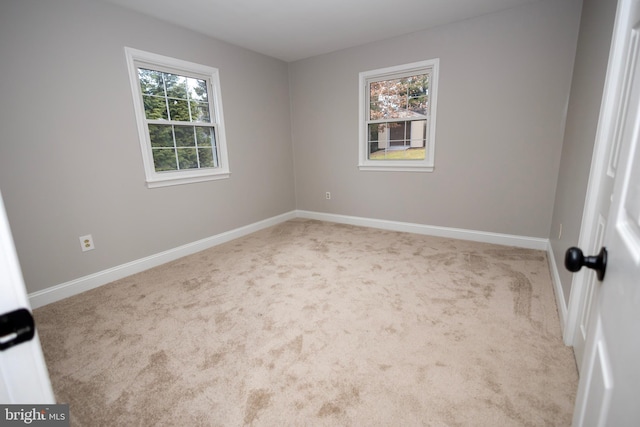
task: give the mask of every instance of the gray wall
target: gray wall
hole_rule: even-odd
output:
[[[549,235],[569,91],[579,23],[581,0],[537,1],[504,11],[408,35],[291,63],[290,81],[297,209],[545,238]],[[436,57],[440,58],[435,165],[434,173],[386,172],[362,172],[358,171],[358,72]],[[325,200],[325,191],[332,191],[332,200]]]
[[[34,292],[289,211],[298,209],[547,238],[549,234],[580,11],[581,0],[546,0],[417,33],[288,64],[107,4],[91,0],[11,0],[0,2],[0,185],[29,293]],[[154,189],[146,189],[123,47],[127,46],[219,68],[232,175],[226,180]],[[357,168],[358,145],[358,72],[437,57],[441,60],[435,173],[359,172]],[[81,253],[78,236],[92,233],[97,250]],[[577,179],[563,166],[558,192],[566,180]],[[325,200],[324,191],[332,191],[332,200]]]
[[[584,0],[568,112],[550,235],[550,239],[556,263],[558,267],[565,301],[569,301],[572,276],[564,267],[564,254],[567,248],[578,244],[581,224],[599,113],[600,109],[617,3],[612,0]],[[562,237],[558,238],[560,229],[562,223]]]
[[[12,0],[0,2],[0,185],[29,293],[113,267],[295,209],[287,64],[108,4],[86,0]],[[123,46],[127,46],[219,68],[232,176],[227,180],[153,189],[146,188]],[[93,233],[96,249],[82,254],[78,236]]]

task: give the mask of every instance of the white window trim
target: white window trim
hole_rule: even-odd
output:
[[[422,61],[402,65],[367,71],[359,73],[359,161],[358,166],[360,171],[398,171],[421,172],[433,172],[434,166],[437,98],[439,58]],[[392,78],[397,74],[417,74],[426,70],[430,71],[431,75],[429,91],[430,113],[428,121],[429,131],[425,160],[370,160],[368,156],[367,125],[367,116],[369,112],[369,81],[386,77]]]
[[[147,185],[150,188],[162,187],[229,178],[230,174],[226,141],[219,75],[218,69],[211,67],[126,47],[125,51],[137,124],[139,140],[141,148]],[[176,171],[156,172],[155,169],[140,87],[138,79],[137,63],[144,63],[174,70],[178,73],[190,75],[199,75],[206,78],[211,83],[209,98],[213,106],[213,114],[212,121],[216,126],[216,141],[219,151],[219,166],[215,168],[180,170]]]

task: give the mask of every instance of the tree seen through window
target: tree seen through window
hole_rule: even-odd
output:
[[[215,128],[211,123],[211,114],[207,84],[205,80],[144,68],[138,68],[138,74],[145,114],[147,120],[154,165],[156,172],[190,169],[213,168],[218,166],[215,139]]]

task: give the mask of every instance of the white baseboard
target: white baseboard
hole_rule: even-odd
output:
[[[570,345],[570,340],[568,341],[565,333],[565,329],[568,310],[567,304],[565,299],[561,281],[558,271],[558,267],[556,263],[551,243],[549,241],[547,248],[547,255],[551,277],[554,289],[555,297],[558,311],[562,334],[563,334],[565,344]]]
[[[124,264],[86,276],[39,291],[29,294],[30,305],[34,309],[69,297],[160,265],[238,238],[286,221],[296,217],[296,212],[293,211],[210,237]]]
[[[540,250],[547,250],[548,244],[548,239],[521,236],[454,228],[424,225],[419,224],[375,219],[298,210],[297,217],[347,224],[363,226],[388,230],[405,232],[449,238],[473,241]]]
[[[397,231],[474,241],[548,251],[550,247],[547,239],[435,226],[324,213],[296,210],[191,243],[86,276],[39,291],[29,294],[30,305],[34,309],[146,270],[177,259],[212,247],[297,217]],[[555,294],[562,296],[561,292]]]

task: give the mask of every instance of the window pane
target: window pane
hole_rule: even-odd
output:
[[[200,168],[208,168],[217,167],[213,160],[213,153],[211,147],[206,147],[204,148],[198,148],[198,152],[200,161]]]
[[[138,73],[141,90],[143,95],[151,95],[164,96],[164,86],[162,73],[157,71],[139,68]]]
[[[169,116],[170,120],[177,121],[182,121],[189,122],[190,120],[188,102],[187,100],[169,99]]]
[[[150,124],[148,126],[150,139],[152,147],[174,147],[173,139],[172,130],[172,125],[160,125]]]
[[[208,103],[198,102],[193,101],[190,103],[191,107],[192,122],[193,121],[210,122],[209,106]]]
[[[390,146],[402,146],[406,145],[406,134],[407,122],[394,122],[388,124],[389,131],[390,135],[389,136],[389,140]]]
[[[168,73],[164,73],[165,82],[167,94],[167,97],[178,98],[187,100],[187,78],[183,76]]]
[[[207,168],[218,167],[217,156],[215,152],[216,148],[215,131],[213,127],[196,127],[196,134],[200,164],[200,168]]]
[[[196,127],[196,132],[197,144],[199,147],[203,147],[215,145],[215,137],[213,128],[205,127]]]
[[[426,107],[428,100],[428,92],[429,74],[420,74],[415,76],[372,82],[369,85],[369,95],[370,99],[369,112],[369,119],[373,120],[407,118],[416,117],[426,114]]]
[[[406,78],[406,80],[408,87],[408,95],[412,97],[420,96],[424,96],[428,94],[429,82],[429,74],[422,74],[421,75],[417,75]]]
[[[368,158],[371,160],[424,160],[426,153],[426,138],[427,120],[418,120],[416,121],[402,121],[374,124],[368,125]]]
[[[145,95],[143,98],[145,113],[147,119],[168,119],[168,116],[166,102],[164,97],[161,97]]]
[[[174,126],[174,131],[175,137],[176,147],[195,147],[194,127],[190,126]]]
[[[166,171],[177,170],[177,165],[176,160],[175,153],[174,149],[161,148],[155,149],[152,150],[153,154],[155,171],[157,172]]]
[[[187,83],[189,91],[189,98],[196,101],[208,102],[208,95],[206,81],[201,79],[187,78]]]
[[[381,144],[383,149],[387,140],[385,131],[386,125],[384,124],[369,124],[368,129],[368,139],[369,153],[377,152]]]
[[[409,98],[409,104],[408,109],[412,112],[422,115],[427,115],[427,96],[420,96],[422,97]]]
[[[157,171],[167,171],[181,169],[192,169],[218,167],[215,151],[215,128],[209,127],[182,126],[149,124],[149,131],[153,153],[155,169]],[[178,157],[176,162],[176,152]]]
[[[179,162],[179,169],[197,169],[198,165],[197,150],[194,148],[178,148],[177,150]]]
[[[150,120],[156,120],[169,119],[175,121],[194,121],[211,122],[211,114],[208,101],[209,97],[206,80],[185,77],[180,75],[140,68],[138,71],[146,118]]]
[[[375,141],[377,142],[380,138],[380,136],[384,131],[385,124],[369,124],[368,127],[368,140],[371,141]]]

